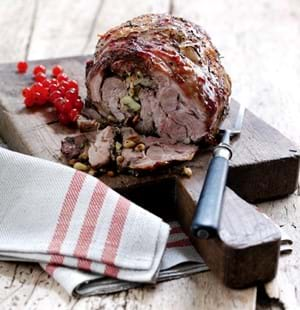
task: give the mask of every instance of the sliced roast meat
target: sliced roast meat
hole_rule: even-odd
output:
[[[153,170],[159,167],[167,165],[174,162],[187,161],[192,159],[197,151],[197,147],[193,145],[175,144],[177,145],[166,145],[158,143],[149,147],[148,148],[146,144],[146,151],[142,152],[135,151],[134,149],[122,149],[122,156],[125,158],[121,165],[122,168],[128,168],[134,170]]]
[[[74,159],[79,160],[83,152],[87,152],[89,164],[94,168],[104,168],[115,161],[119,169],[124,170],[153,170],[159,167],[167,165],[171,163],[192,160],[198,148],[196,145],[189,145],[181,143],[171,144],[162,138],[139,135],[132,127],[124,127],[119,130],[111,126],[107,126],[106,128],[98,131],[86,134],[87,136],[68,137],[62,143],[62,147],[61,151],[67,160]],[[118,158],[123,159],[118,161]]]
[[[78,135],[80,136],[71,137],[67,137],[62,141],[61,146],[61,152],[67,160],[76,159],[77,159],[84,150],[86,145],[88,144],[88,139],[83,135]]]
[[[96,49],[93,62],[88,64],[86,81],[87,89],[87,106],[96,109],[103,119],[103,123],[114,124],[118,126],[130,126],[136,129],[140,134],[157,136],[166,140],[169,144],[180,143],[188,144],[195,143],[212,136],[217,130],[228,104],[231,88],[231,82],[220,61],[220,55],[213,45],[207,33],[199,26],[181,18],[163,14],[150,14],[138,17],[112,29],[100,37]]]
[[[83,116],[89,119],[98,121],[100,124],[102,120],[102,117],[100,113],[93,108],[90,108],[84,107],[81,113]]]
[[[94,131],[98,129],[99,123],[94,119],[88,119],[81,115],[80,115],[78,119],[77,120],[77,126],[81,132],[85,132]]]
[[[123,145],[126,140],[135,139],[132,141],[137,141],[135,145],[137,145],[136,147],[132,146],[131,148],[123,148],[121,154],[123,160],[121,163],[121,168],[126,168],[134,170],[153,170],[159,167],[164,166],[173,162],[182,161],[192,160],[198,148],[196,145],[188,145],[180,143],[174,144],[166,144],[161,138],[140,136],[138,140],[136,135],[132,129],[124,128],[121,130],[121,134],[125,133],[127,135],[123,135]],[[144,150],[140,151],[137,149],[140,144],[144,144]],[[128,131],[130,133],[128,136]]]
[[[133,128],[129,127],[122,127],[120,131],[123,144],[126,140],[130,140],[134,142],[135,143],[139,143],[141,141],[141,137]]]
[[[154,160],[158,160],[167,162],[176,161],[185,161],[192,160],[194,156],[198,149],[197,145],[189,145],[177,143],[178,144],[165,144],[161,142],[159,138],[149,138],[145,137],[143,140],[147,149],[146,154],[150,159]]]
[[[115,138],[115,131],[113,127],[109,126],[108,126],[104,129],[99,131],[96,136],[95,142],[90,145],[88,152],[88,160],[92,167],[102,167],[107,165],[111,160],[111,152],[114,146]]]
[[[123,161],[120,164],[120,168],[124,169],[125,168],[134,169],[133,167],[141,160],[147,160],[146,156],[144,152],[137,152],[133,149],[135,148],[123,148],[121,152],[121,156],[123,157]],[[147,170],[152,170],[151,167]]]

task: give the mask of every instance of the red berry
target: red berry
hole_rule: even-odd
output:
[[[22,94],[25,98],[28,97],[29,93],[30,94],[31,89],[28,87],[27,87],[22,90]]]
[[[63,112],[64,106],[65,101],[63,97],[60,97],[56,98],[53,102],[54,106],[59,113]]]
[[[62,74],[64,70],[63,69],[60,65],[57,65],[53,67],[52,70],[52,75],[54,76],[58,76],[61,72]]]
[[[40,100],[41,104],[39,105],[43,105],[47,104],[48,100],[47,99],[49,98],[42,96],[41,96]]]
[[[49,96],[49,92],[47,88],[43,87],[40,91],[41,94],[45,99],[47,101]]]
[[[73,88],[77,90],[78,93],[78,85],[77,81],[73,80],[69,80],[71,81],[68,81],[68,89],[69,89]]]
[[[62,93],[58,90],[55,91],[50,93],[49,98],[50,102],[54,103],[54,101],[58,98],[62,98]]]
[[[51,84],[49,87],[49,92],[50,94],[53,93],[53,92],[58,90],[58,85],[54,84]]]
[[[68,82],[66,80],[62,80],[60,83],[60,86],[63,86],[66,90],[70,89],[68,87]]]
[[[73,101],[73,107],[76,108],[80,113],[83,108],[83,104],[82,100],[78,98],[74,103]]]
[[[65,102],[63,107],[63,111],[66,115],[67,114],[72,110],[73,106],[70,100],[66,99],[65,98]]]
[[[27,108],[32,107],[34,104],[34,102],[31,97],[28,97],[24,98],[24,103]]]
[[[50,79],[46,79],[42,81],[42,85],[46,88],[49,88],[52,84],[51,85],[51,80]]]
[[[40,90],[44,88],[42,84],[43,83],[37,82],[35,83],[31,86],[31,90],[34,92],[37,92],[42,91]]]
[[[52,78],[51,80],[51,84],[54,85],[59,85],[59,83],[57,79],[56,78]]]
[[[42,65],[38,65],[36,66],[35,66],[33,70],[33,74],[36,75],[40,73],[46,73],[46,67]]]
[[[59,90],[64,96],[66,92],[66,88],[63,86],[59,86]]]
[[[67,81],[68,80],[68,76],[64,73],[60,73],[57,77],[58,82]]]
[[[69,118],[67,114],[63,113],[59,113],[58,118],[60,123],[64,125],[67,125],[69,122]]]
[[[20,73],[25,73],[27,71],[28,67],[28,66],[27,62],[23,61],[21,61],[17,63],[17,72]]]
[[[44,79],[45,81],[47,77],[46,76],[44,73],[41,72],[39,73],[38,74],[34,76],[34,80],[37,82],[43,83]]]
[[[34,103],[35,103],[40,106],[41,104],[42,106],[45,102],[44,98],[41,93],[37,92],[35,92],[34,95]]]
[[[65,94],[65,98],[69,100],[73,103],[77,100],[78,96],[76,90],[73,88],[69,89]]]
[[[75,109],[72,109],[69,113],[69,118],[71,122],[76,122],[79,116],[79,112],[78,110],[74,108]]]

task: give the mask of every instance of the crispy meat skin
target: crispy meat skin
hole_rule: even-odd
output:
[[[168,15],[150,14],[138,17],[112,29],[100,37],[96,49],[93,61],[87,64],[86,81],[89,105],[97,110],[103,120],[107,119],[111,109],[118,106],[117,102],[108,107],[107,100],[102,99],[102,86],[108,89],[105,83],[107,75],[120,77],[137,71],[142,72],[144,76],[150,76],[159,87],[151,95],[154,99],[141,101],[142,109],[141,115],[147,110],[149,118],[142,120],[136,128],[140,133],[148,134],[152,129],[154,134],[164,138],[169,137],[171,142],[195,143],[214,134],[226,109],[231,91],[231,84],[230,79],[220,62],[220,57],[207,34],[200,26],[180,18]],[[111,85],[112,97],[118,98],[117,92],[118,86],[122,92],[120,82],[115,79],[115,85]],[[118,122],[122,124],[123,116],[114,110]],[[161,123],[160,119],[167,119],[166,125]],[[151,107],[143,107],[143,103],[148,105],[150,100]],[[109,98],[111,94],[104,91],[105,96]],[[157,104],[152,103],[156,100]],[[173,105],[174,109],[169,108]]]

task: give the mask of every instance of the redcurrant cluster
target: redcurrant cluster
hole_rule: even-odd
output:
[[[52,68],[52,78],[47,78],[46,71],[46,67],[42,65],[39,65],[33,68],[33,78],[35,82],[29,87],[27,87],[22,90],[22,94],[24,97],[24,103],[27,108],[35,106],[42,106],[48,103],[52,104],[56,109],[60,123],[65,125],[76,122],[83,107],[83,103],[78,93],[78,85],[77,81],[69,79],[61,66],[57,65]],[[25,73],[27,69],[27,63],[23,62],[19,62],[17,65],[17,69],[19,73]]]

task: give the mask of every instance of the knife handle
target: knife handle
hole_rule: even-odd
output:
[[[214,149],[213,156],[210,162],[205,179],[198,203],[197,204],[191,228],[192,234],[197,237],[203,239],[214,237],[218,234],[219,222],[220,222],[222,207],[224,192],[226,184],[230,159],[233,154],[229,145],[225,143],[221,143]]]

